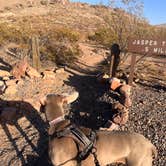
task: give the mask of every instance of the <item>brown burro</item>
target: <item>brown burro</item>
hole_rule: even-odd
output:
[[[125,131],[96,131],[96,140],[94,144],[96,151],[96,156],[100,166],[105,166],[112,163],[118,162],[126,164],[128,166],[152,166],[153,156],[157,157],[157,152],[155,146],[148,140],[144,136],[137,133],[132,133]],[[72,137],[68,136],[57,137],[55,133],[57,133],[63,130],[70,124],[69,120],[64,119],[65,111],[64,113],[63,103],[70,103],[76,100],[79,96],[77,92],[73,92],[72,94],[68,95],[54,95],[56,94],[49,95],[41,100],[41,104],[45,107],[45,112],[46,118],[50,125],[48,133],[49,133],[49,157],[51,161],[54,166],[78,166],[78,162],[76,159],[78,154],[78,146],[76,142]],[[94,160],[94,156],[90,152],[90,154],[86,159],[81,161],[79,165],[84,166],[95,166]],[[85,129],[81,129],[85,134]]]

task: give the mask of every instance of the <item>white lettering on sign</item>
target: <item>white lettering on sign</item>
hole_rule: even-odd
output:
[[[136,45],[136,40],[134,40],[132,44],[135,45]]]
[[[166,46],[166,41],[162,41],[162,46]]]
[[[166,54],[166,48],[164,51],[163,48],[154,48],[153,51],[154,53],[161,54]]]
[[[134,45],[143,45],[156,46],[158,45],[158,42],[155,40],[135,40],[131,43]],[[162,41],[162,46],[166,46],[166,41]]]
[[[149,47],[145,47],[145,52],[148,52],[149,51]]]
[[[166,55],[166,40],[158,39],[134,39],[129,41],[128,49],[130,52],[141,53],[157,54],[160,55]]]
[[[145,45],[148,45],[149,41],[147,40],[145,40]]]
[[[154,53],[156,53],[158,52],[158,48],[154,48],[153,52],[154,50]]]
[[[157,45],[157,41],[154,41],[154,45]]]

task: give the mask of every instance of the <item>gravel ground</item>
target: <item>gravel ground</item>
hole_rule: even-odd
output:
[[[165,141],[166,141],[165,135],[166,131],[166,88],[161,86],[146,82],[133,88],[132,98],[133,100],[132,108],[130,110],[129,119],[127,123],[123,129],[124,130],[134,131],[143,134],[147,138],[157,147],[158,153],[158,157],[154,162],[154,166],[166,166],[166,145]],[[74,104],[73,109],[78,111],[91,113],[93,116],[89,121],[87,120],[82,122],[85,126],[89,126],[98,127],[102,125],[102,121],[94,119],[95,114],[101,114],[101,113],[105,114],[105,112],[110,112],[111,108],[111,103],[112,103],[119,99],[117,93],[109,91],[107,86],[101,85],[96,81],[94,77],[86,76],[80,76],[76,75],[70,78],[69,84],[73,86],[79,91],[80,95],[78,102]],[[81,123],[81,118],[78,123]]]
[[[0,156],[1,162],[5,166],[10,161],[11,165],[47,166],[49,165],[47,153],[47,147],[48,137],[45,131],[46,126],[45,119],[41,113],[34,111],[36,110],[32,107],[33,110],[31,115],[25,113],[25,117],[18,120],[19,125],[15,124],[13,128],[6,126],[10,129],[5,128],[1,129],[0,135],[1,137],[1,141]],[[134,131],[142,134],[150,140],[157,147],[158,151],[158,158],[154,161],[154,166],[165,166],[166,162],[165,157],[166,157],[165,150],[165,134],[166,128],[165,124],[166,114],[166,92],[165,87],[143,84],[145,85],[139,85],[133,88],[133,92],[132,96],[133,100],[133,104],[130,112],[130,116],[129,120],[123,129],[124,130]],[[58,93],[69,92],[75,88],[80,94],[79,99],[74,103],[70,107],[77,117],[77,112],[88,112],[92,116],[88,119],[78,119],[81,124],[95,128],[102,126],[105,121],[103,118],[97,119],[98,115],[102,116],[111,111],[111,107],[112,103],[118,100],[118,94],[108,90],[108,87],[97,82],[95,77],[91,76],[81,76],[75,74],[65,81],[63,86],[54,88],[52,91]]]

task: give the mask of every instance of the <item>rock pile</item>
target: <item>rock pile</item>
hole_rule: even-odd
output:
[[[33,84],[33,83],[36,79],[41,81],[38,82],[44,82],[48,84],[51,82],[51,79],[54,80],[56,76],[56,74],[60,74],[64,72],[64,69],[62,68],[54,70],[46,70],[40,73],[37,70],[30,66],[26,58],[23,59],[14,64],[12,69],[11,72],[0,70],[0,79],[3,81],[0,81],[0,94],[5,93],[5,95],[13,96],[17,94],[18,90],[22,86],[29,80],[31,83],[32,86]]]
[[[132,104],[131,99],[131,86],[123,82],[123,83],[118,79],[114,77],[113,78],[109,78],[109,76],[105,74],[103,75],[101,75],[96,79],[102,83],[106,83],[110,85],[109,86],[110,90],[115,91],[119,94],[119,101],[115,103],[113,103],[112,107],[112,111],[116,113],[115,114],[113,118],[113,122],[116,124],[122,125],[126,124],[127,121],[129,116],[129,108],[130,108]]]

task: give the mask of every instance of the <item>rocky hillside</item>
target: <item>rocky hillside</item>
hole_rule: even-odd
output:
[[[65,5],[64,5],[61,0],[61,3],[54,2],[50,3],[43,3],[46,1],[32,1],[32,3],[30,3],[31,1],[26,2],[26,4],[24,0],[14,0],[16,1],[11,1],[11,3],[7,1],[7,3],[0,2],[1,9],[0,16],[0,22],[16,23],[21,20],[22,20],[23,18],[24,22],[28,22],[32,24],[32,26],[34,26],[38,25],[39,27],[44,26],[46,26],[43,24],[47,24],[48,28],[52,25],[61,26],[71,27],[82,31],[93,30],[100,26],[105,25],[105,21],[103,19],[104,16],[110,14],[111,11],[112,10],[102,6],[92,5],[80,3],[65,3],[65,1],[64,0]]]
[[[111,111],[112,104],[117,100],[119,95],[97,81],[96,74],[100,73],[107,64],[103,62],[109,51],[104,47],[89,40],[88,35],[95,32],[99,28],[107,26],[107,22],[104,17],[110,16],[112,10],[103,6],[92,5],[80,3],[71,3],[66,0],[0,0],[0,97],[0,165],[7,166],[15,166],[16,165],[23,166],[27,165],[32,166],[51,166],[47,155],[48,139],[47,131],[48,127],[45,116],[40,110],[40,99],[50,93],[69,93],[74,90],[78,91],[80,95],[78,101],[71,105],[71,110],[96,114]],[[122,129],[124,130],[135,131],[144,135],[158,148],[158,157],[153,164],[156,166],[165,166],[165,121],[166,77],[166,67],[165,58],[158,58],[146,57],[144,61],[140,61],[137,66],[134,78],[136,82],[132,94],[133,104],[130,110],[129,119],[127,123]],[[39,36],[39,42],[41,55],[42,67],[40,72],[35,71],[31,66],[31,56],[30,39],[36,32]],[[28,55],[29,65],[22,77],[14,80],[11,70],[14,66],[18,69],[18,66],[13,64],[20,62],[21,57]],[[76,62],[69,68],[66,64],[64,68],[58,69],[55,62],[61,58],[67,60],[73,53],[77,53],[78,47],[81,53]],[[129,56],[126,61],[121,64],[121,70],[126,72],[129,68],[130,58]],[[106,39],[112,34],[104,30],[97,34],[97,38],[103,35]],[[119,77],[129,77],[126,73],[119,72]],[[45,56],[50,57],[52,61],[44,60]],[[93,116],[94,124],[100,124]],[[25,68],[23,64],[20,70],[21,71]],[[82,119],[75,119],[81,122]],[[85,120],[82,122],[89,122]]]
[[[166,29],[166,24],[162,24],[158,25],[155,26],[159,27],[165,27]]]

